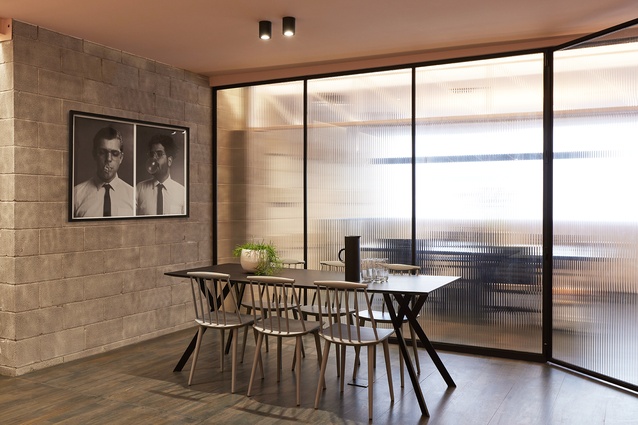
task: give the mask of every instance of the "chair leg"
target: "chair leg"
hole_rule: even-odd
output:
[[[345,374],[346,352],[346,346],[344,345],[340,345],[339,347],[339,351],[341,355],[340,365],[341,369],[340,374],[340,392],[342,393],[344,392],[345,378]]]
[[[221,338],[220,349],[220,371],[224,371],[224,359],[225,337],[225,333],[224,329],[220,329]]]
[[[265,350],[268,354],[269,350],[268,335],[264,335]],[[267,310],[263,310],[263,313],[264,321],[267,317]]]
[[[374,372],[374,366],[373,357],[375,354],[374,345],[369,345],[367,349],[368,361],[368,400],[369,420],[372,420],[373,416],[373,401],[374,399],[373,394]]]
[[[356,378],[360,364],[360,349],[359,345],[354,347],[355,353],[355,358],[353,368],[353,375],[352,380],[356,382]]]
[[[401,350],[399,350],[399,354],[400,372],[400,376],[401,388],[404,388],[404,383],[405,385],[404,378],[404,369],[405,367],[404,358]],[[403,325],[401,325],[401,332],[403,335]]]
[[[413,351],[414,353],[415,361],[417,372],[417,374],[420,374],[421,372],[419,357],[418,352],[418,347],[416,335],[414,328],[411,326],[409,326],[411,335]]]
[[[316,347],[317,352],[317,356],[319,364],[321,364],[322,360],[322,356],[320,342],[320,337],[317,331],[313,333],[314,336]]]
[[[392,372],[390,360],[389,349],[389,344],[387,340],[387,339],[383,341],[384,356],[386,365],[386,369],[388,380],[391,401],[394,401],[394,395],[392,377]]]
[[[247,326],[245,327],[244,328],[244,334],[242,347],[242,351],[241,356],[240,363],[243,363],[244,361],[244,357],[247,341],[247,336],[249,331],[249,327]]]
[[[277,338],[277,382],[280,382],[281,371],[282,365],[282,338]]]
[[[354,362],[355,368],[354,366],[355,371],[357,370],[360,365],[360,348],[362,347],[356,346],[354,347],[355,351],[355,364]],[[359,322],[361,327],[364,327],[365,325],[365,320],[361,319],[360,320]]]
[[[292,360],[291,367],[291,371],[295,371],[295,368],[297,360],[296,355],[293,355]],[[296,351],[296,346],[298,343],[299,342],[295,341],[295,353]],[[302,346],[302,354],[303,352],[303,344]],[[305,358],[305,355],[304,356]]]
[[[297,406],[301,405],[300,404],[300,398],[301,376],[301,365],[302,345],[301,336],[296,336],[296,342],[295,357],[297,358],[298,366],[296,370],[296,398]]]
[[[257,367],[260,362],[261,358],[261,347],[264,335],[262,333],[258,333],[257,338],[255,351],[252,368],[247,395],[249,398],[252,394],[252,388]],[[262,380],[263,378],[263,365],[262,367]]]
[[[319,400],[322,392],[325,388],[325,372],[329,355],[330,341],[326,340],[325,342],[320,371],[320,373],[315,400],[314,408],[317,409],[319,404]]]
[[[303,343],[303,339],[301,339],[300,342],[301,348],[302,358],[305,358],[305,351]],[[297,315],[296,313],[292,313],[295,315],[295,319]],[[293,365],[293,369],[294,371],[294,367]]]
[[[261,349],[257,350],[259,353],[259,365],[261,373],[261,378],[264,379],[264,374],[263,363],[260,350]],[[255,343],[257,345],[258,338],[259,332],[253,328]]]
[[[376,346],[372,346],[374,351],[373,362],[374,367],[376,370]]]
[[[190,386],[192,382],[192,380],[200,349],[204,329],[201,325],[198,329],[196,344],[193,354],[191,368],[189,375],[188,385]]]
[[[340,350],[340,346],[337,344],[335,344],[335,355],[336,361],[337,377],[340,377],[341,375],[341,369]]]
[[[293,355],[291,369],[291,371],[295,371],[295,368],[297,360],[296,355]],[[295,354],[296,352],[296,346],[297,342],[295,342]]]
[[[233,328],[230,333],[230,338],[232,339],[231,358],[231,393],[235,394],[236,376],[237,354],[238,341],[239,337],[239,328]]]
[[[243,348],[241,360],[241,363],[243,363],[244,359],[244,354],[246,346],[247,340],[248,328],[250,327],[246,327],[246,330],[244,335],[243,344]],[[247,314],[251,314],[252,312],[252,308],[248,306],[246,306],[246,312]]]

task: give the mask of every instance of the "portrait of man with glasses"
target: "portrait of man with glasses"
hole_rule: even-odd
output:
[[[179,153],[179,148],[171,132],[160,132],[151,136],[148,140],[146,153],[145,174],[151,177],[136,184],[136,215],[185,215],[186,204],[185,187],[179,182],[175,180],[171,174],[173,164],[177,164],[176,160]],[[179,179],[183,181],[183,175]]]
[[[94,176],[73,187],[73,217],[79,218],[90,217],[97,217],[134,216],[134,190],[132,185],[120,178],[118,174],[124,159],[124,140],[121,133],[112,124],[99,129],[93,138],[91,155],[95,165]],[[132,162],[129,167],[132,169]]]

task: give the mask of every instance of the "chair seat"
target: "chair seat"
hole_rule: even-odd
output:
[[[389,313],[383,311],[373,310],[372,313],[373,319],[378,323],[392,323],[391,317]],[[360,312],[359,317],[364,320],[371,320],[370,316],[366,310]],[[409,320],[405,316],[402,322],[406,324]]]
[[[401,274],[405,272],[414,273],[418,274],[420,270],[420,266],[412,265],[408,264],[388,263],[390,264],[386,264],[386,269],[387,267],[390,272],[396,272],[393,274]]]
[[[250,325],[255,321],[253,315],[243,314],[237,315],[225,315],[225,324],[223,321],[217,322],[210,322],[206,320],[199,319],[195,319],[195,322],[199,325],[211,328],[236,328]]]
[[[314,316],[319,317],[319,307],[316,305],[302,305],[300,308],[301,312],[305,314]],[[331,314],[335,315],[339,314],[339,316],[343,316],[347,314],[346,308],[342,308],[338,310],[334,308],[331,310]],[[322,310],[323,314],[326,315],[328,314],[328,310],[324,307]]]
[[[281,259],[280,262],[284,268],[295,268],[299,267],[303,268],[304,264],[305,266],[305,261],[301,260],[286,258],[285,259]]]
[[[351,346],[361,346],[374,345],[388,338],[394,333],[394,329],[387,329],[377,328],[375,337],[375,328],[359,327],[342,323],[335,323],[326,328],[323,329],[322,334],[323,338],[335,343]],[[351,334],[351,338],[347,337]]]
[[[303,335],[317,331],[321,326],[321,322],[313,321],[289,320],[287,325],[285,319],[282,319],[280,323],[276,317],[272,317],[272,323],[270,317],[265,320],[268,322],[268,328],[260,326],[260,322],[255,322],[254,329],[267,335],[278,336],[282,335],[287,336]]]
[[[298,305],[292,300],[287,303],[288,304],[280,303],[278,307],[281,310],[290,309],[288,310],[293,310],[298,308]],[[250,311],[253,309],[252,303],[250,302],[242,302],[240,305]],[[268,310],[273,311],[277,309],[273,306],[268,306],[268,303],[264,302],[264,307]],[[259,309],[259,306],[257,306],[257,309]]]
[[[320,261],[320,265],[321,269],[334,270],[336,271],[345,269],[345,263],[341,261],[337,260],[322,260],[324,261]]]

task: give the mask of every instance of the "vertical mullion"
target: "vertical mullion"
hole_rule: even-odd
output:
[[[410,90],[411,95],[409,100],[413,103],[410,106],[410,113],[412,119],[410,133],[412,144],[412,210],[411,214],[412,218],[412,225],[410,233],[410,237],[412,241],[412,248],[410,254],[412,258],[412,264],[417,264],[416,247],[416,68],[412,67],[412,86]]]
[[[553,211],[553,130],[553,51],[545,51],[544,82],[543,129],[544,135],[543,158],[543,202],[542,273],[542,352],[544,360],[552,359],[553,311],[552,285],[553,279]]]

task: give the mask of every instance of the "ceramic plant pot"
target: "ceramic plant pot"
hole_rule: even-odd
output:
[[[265,252],[260,250],[254,250],[242,249],[240,259],[240,263],[244,271],[248,273],[255,273],[260,263],[264,257]]]

